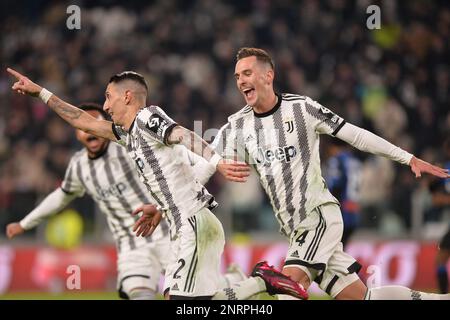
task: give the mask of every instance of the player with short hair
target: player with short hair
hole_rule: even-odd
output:
[[[356,274],[361,268],[354,258],[344,252],[341,241],[343,225],[338,200],[329,192],[321,173],[319,151],[319,134],[327,134],[345,141],[358,149],[380,155],[409,166],[418,178],[424,172],[443,178],[449,178],[448,171],[421,160],[370,132],[348,123],[342,118],[309,97],[293,94],[279,94],[274,91],[273,84],[275,73],[273,60],[266,51],[258,48],[241,48],[237,54],[237,60],[234,74],[238,89],[244,97],[246,106],[228,118],[228,122],[222,129],[215,142],[216,150],[226,157],[238,158],[252,165],[258,174],[262,185],[269,197],[282,232],[289,239],[290,243],[284,266],[283,272],[307,289],[314,280],[330,296],[337,299],[449,299],[449,295],[436,295],[419,292],[398,286],[373,288],[368,289]]]
[[[219,265],[225,241],[222,225],[209,209],[214,200],[203,185],[196,180],[190,167],[182,161],[179,148],[173,146],[179,143],[209,161],[218,171],[231,181],[245,181],[249,170],[248,165],[223,160],[206,142],[191,131],[180,126],[165,114],[163,110],[157,106],[145,107],[148,88],[142,75],[129,71],[112,76],[105,91],[105,102],[103,108],[111,117],[113,122],[95,118],[83,111],[67,103],[14,70],[8,68],[7,71],[18,79],[11,88],[17,92],[41,98],[47,105],[71,125],[82,130],[117,142],[125,146],[129,156],[133,159],[137,172],[168,221],[170,226],[172,258],[166,271],[166,281],[170,281],[170,299],[208,299],[212,298],[225,299],[245,299],[253,295],[267,290],[270,294],[281,293],[289,294],[299,298],[307,298],[304,289],[294,281],[264,263],[257,264],[250,278],[241,283],[239,288],[244,287],[248,289],[242,294],[230,294],[218,295],[220,278]]]
[[[59,212],[77,197],[81,197],[86,193],[92,197],[106,216],[108,225],[116,242],[118,274],[117,286],[120,297],[125,299],[140,300],[147,300],[154,299],[160,277],[165,270],[169,261],[170,241],[168,234],[168,226],[166,221],[160,222],[162,213],[156,211],[156,207],[148,204],[156,202],[149,197],[145,186],[140,180],[129,157],[123,147],[115,143],[111,144],[109,140],[89,134],[77,128],[76,133],[77,140],[85,147],[73,155],[66,170],[65,177],[60,187],[55,190],[49,195],[31,212],[19,222],[7,224],[7,237],[12,238],[35,227],[48,217]],[[193,169],[195,176],[201,183],[205,183],[216,169],[203,158],[189,151],[185,147],[176,145],[184,161]],[[225,287],[247,278],[236,264],[232,264],[221,278],[221,287]],[[83,103],[78,107],[96,118],[109,119],[107,113],[97,103]],[[141,211],[152,212],[150,226],[146,231],[145,237],[138,237],[145,231],[139,227],[139,220],[134,216]],[[159,223],[159,228],[155,229]]]
[[[99,206],[101,212],[106,215],[108,226],[115,240],[117,255],[117,286],[120,298],[131,299],[154,299],[158,288],[158,282],[168,263],[167,253],[170,249],[170,241],[168,235],[168,226],[165,221],[161,221],[160,226],[150,237],[136,237],[133,231],[136,220],[131,213],[145,204],[153,202],[135,171],[132,163],[123,147],[106,139],[89,134],[77,128],[76,133],[77,140],[83,145],[83,149],[75,153],[70,160],[61,186],[48,195],[38,206],[18,223],[12,223],[7,226],[7,236],[11,238],[35,227],[51,215],[58,213],[77,197],[81,197],[86,193],[90,195]],[[94,118],[107,119],[108,115],[102,109],[100,105],[85,102],[78,107],[85,111]]]

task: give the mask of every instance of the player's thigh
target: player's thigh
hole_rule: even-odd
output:
[[[220,270],[220,262],[225,242],[223,229],[219,220],[207,209],[203,209],[191,218],[181,227],[179,235],[179,246],[176,269],[172,274],[170,290],[170,296],[189,298],[211,296],[215,294],[219,288]]]
[[[119,291],[119,295],[124,298],[128,297],[130,291],[134,288],[148,288],[151,290],[156,292],[158,289],[158,283],[163,270],[156,255],[156,247],[154,243],[149,243],[132,250],[119,253],[117,263],[118,275],[117,286]]]
[[[157,259],[159,264],[164,271],[167,269],[172,260],[172,254],[171,256],[172,248],[172,241],[171,241],[169,236],[167,235],[155,241],[155,255]]]
[[[309,214],[307,218],[303,221],[298,229],[291,234],[290,243],[283,270],[283,273],[291,275],[293,279],[301,283],[304,287],[308,287],[311,282],[322,277],[328,264],[329,260],[340,243],[343,229],[342,217],[338,206],[334,204],[319,207]]]

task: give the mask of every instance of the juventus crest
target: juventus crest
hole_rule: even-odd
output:
[[[286,129],[287,133],[292,133],[294,130],[294,125],[293,120],[288,120],[284,122],[286,125]]]

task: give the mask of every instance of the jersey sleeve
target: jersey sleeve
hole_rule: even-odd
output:
[[[244,145],[239,143],[238,134],[237,130],[232,126],[231,122],[226,123],[219,131],[212,144],[211,145],[215,152],[219,154],[222,158],[226,159],[239,160],[244,160],[245,156],[245,152],[243,151]]]
[[[156,106],[151,106],[142,110],[137,116],[137,124],[140,130],[145,133],[153,139],[158,142],[162,144],[169,145],[167,142],[169,136],[172,131],[178,124],[165,113],[160,107]]]
[[[112,123],[112,130],[117,140],[116,143],[117,143],[123,146],[126,146],[126,143],[127,133],[123,128]]]
[[[185,146],[179,146],[184,161],[189,164],[193,171],[195,178],[203,185],[207,183],[210,178],[216,171],[216,167],[207,161],[207,160],[184,147]]]
[[[341,117],[322,105],[308,97],[305,101],[305,106],[306,114],[310,123],[312,124],[316,132],[322,134],[326,134],[334,136],[338,133],[345,123],[345,120]]]
[[[72,195],[79,197],[83,196],[85,192],[85,189],[79,178],[77,170],[79,164],[77,162],[76,157],[72,157],[72,158],[66,170],[64,179],[61,185],[61,190],[67,194]]]

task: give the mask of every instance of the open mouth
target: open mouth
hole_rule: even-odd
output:
[[[255,90],[252,88],[246,88],[248,89],[244,89],[241,91],[245,94],[243,95],[248,99],[252,98],[254,95]]]

